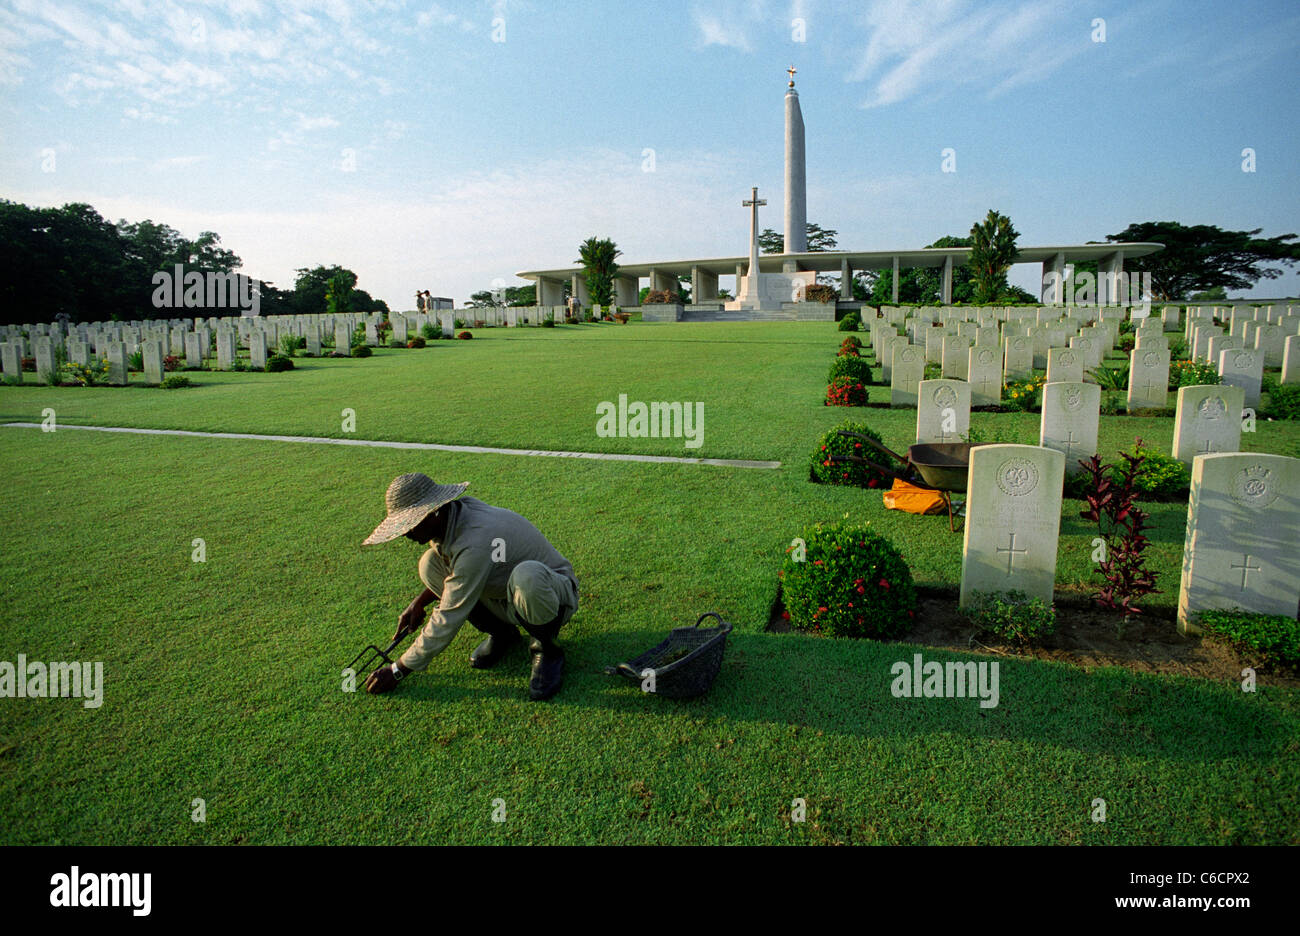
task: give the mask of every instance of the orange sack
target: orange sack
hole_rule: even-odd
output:
[[[917,487],[896,478],[891,489],[883,493],[884,506],[889,509],[896,509],[911,513],[924,515],[947,513],[946,502],[940,492]]]

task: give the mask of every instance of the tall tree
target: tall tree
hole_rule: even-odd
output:
[[[605,306],[613,303],[613,279],[619,269],[615,259],[622,253],[611,239],[599,239],[593,236],[589,238],[580,245],[578,262],[584,267],[586,284],[592,303]]]
[[[335,295],[350,295],[357,282],[357,275],[352,271],[337,265],[326,267],[321,265],[311,269],[297,268],[293,301],[295,314],[319,314],[326,310],[328,293],[332,282],[337,278],[341,278]]]
[[[823,229],[819,224],[807,222],[806,229],[807,252],[824,252],[834,250],[837,246],[837,231],[832,229]],[[767,228],[762,231],[758,239],[761,252],[767,254],[778,254],[784,252],[784,238],[782,233]]]
[[[1269,238],[1256,238],[1262,228],[1246,231],[1227,231],[1211,225],[1186,226],[1172,221],[1132,223],[1124,231],[1105,237],[1110,242],[1154,242],[1164,244],[1164,249],[1153,254],[1123,260],[1127,272],[1150,272],[1154,298],[1166,301],[1184,299],[1192,293],[1221,287],[1225,289],[1250,289],[1261,279],[1274,279],[1285,273],[1281,266],[1264,266],[1269,263],[1294,264],[1300,257],[1300,244],[1293,243],[1297,234],[1287,234]]]
[[[994,302],[1007,290],[1007,273],[1017,256],[1016,242],[1018,235],[1009,218],[991,208],[984,221],[975,223],[970,231],[971,251],[968,263],[972,271],[970,282],[974,290],[973,300],[978,303]]]

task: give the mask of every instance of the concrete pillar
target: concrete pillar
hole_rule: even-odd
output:
[[[664,291],[678,291],[679,285],[678,279],[675,275],[657,270],[653,268],[650,272],[650,289]]]
[[[620,306],[635,306],[639,304],[639,278],[621,275],[616,277],[614,282],[616,303]]]
[[[581,274],[576,273],[572,275],[571,286],[571,295],[576,296],[580,307],[585,308],[590,307],[592,303],[591,297],[586,283],[585,276]]]
[[[846,301],[853,301],[853,296],[852,283],[853,271],[847,257],[842,259],[841,265],[840,298]]]
[[[945,305],[950,305],[952,301],[952,279],[954,263],[952,256],[947,256],[945,260],[942,273],[941,288],[941,303]]]
[[[1044,304],[1061,305],[1064,301],[1064,281],[1066,273],[1065,253],[1059,252],[1052,258],[1042,262],[1041,300]]]
[[[563,285],[560,281],[547,277],[539,277],[537,281],[537,305],[554,306],[564,305]]]
[[[718,297],[718,275],[698,266],[692,266],[692,302],[715,301]]]
[[[742,287],[742,282],[745,272],[743,263],[737,263],[735,269],[735,276],[734,297],[739,298]]]
[[[1098,265],[1097,302],[1098,306],[1110,306],[1115,305],[1120,301],[1118,296],[1119,276],[1123,269],[1123,251],[1117,251],[1112,254],[1099,260]]]
[[[894,256],[892,262],[892,303],[897,304],[899,300],[899,260],[898,256]]]

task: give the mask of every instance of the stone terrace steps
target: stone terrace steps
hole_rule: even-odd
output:
[[[787,321],[792,322],[798,320],[795,311],[745,311],[741,310],[729,311],[689,311],[683,311],[680,321],[687,322],[727,322],[750,321]]]

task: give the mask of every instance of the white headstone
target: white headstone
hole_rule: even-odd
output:
[[[1210,454],[1194,459],[1178,606],[1178,628],[1185,633],[1199,633],[1192,616],[1200,610],[1238,608],[1246,612],[1296,617],[1300,588],[1300,459],[1268,453]]]
[[[1276,324],[1261,324],[1256,330],[1254,340],[1254,347],[1263,352],[1263,365],[1270,368],[1282,366],[1284,350],[1284,343],[1287,336],[1282,327]]]
[[[104,347],[109,364],[109,383],[117,385],[126,385],[129,379],[128,372],[128,360],[126,343],[119,341],[106,341]]]
[[[250,352],[250,368],[257,370],[263,370],[266,364],[267,354],[267,344],[265,335],[259,330],[255,330],[250,336],[249,346]]]
[[[966,523],[964,533],[960,603],[966,607],[975,591],[996,592],[1020,590],[1049,602],[1053,600],[1065,459],[1059,451],[1036,446],[994,444],[971,448],[967,486]]]
[[[1285,384],[1300,384],[1300,335],[1293,335],[1286,338],[1284,346],[1284,353],[1280,383]]]
[[[231,370],[237,355],[237,335],[232,331],[223,329],[217,332],[217,358],[219,370]]]
[[[35,353],[37,378],[40,383],[49,381],[58,384],[61,375],[54,373],[55,365],[53,341],[49,336],[41,335],[36,337],[33,343]]]
[[[891,387],[891,407],[908,407],[917,405],[919,385],[923,378],[926,361],[924,349],[916,345],[900,343],[895,344],[892,350]]]
[[[186,367],[201,367],[203,359],[203,347],[201,344],[201,337],[198,333],[190,332],[184,336],[185,354]]]
[[[958,335],[945,335],[943,340],[941,373],[943,377],[965,380],[968,372],[968,353],[971,343],[971,339]]]
[[[455,323],[454,314],[449,311],[440,311],[438,314],[438,319],[443,338],[455,338]]]
[[[353,330],[347,322],[340,321],[335,323],[335,353],[347,356],[351,356],[351,342]]]
[[[1170,362],[1170,354],[1168,350],[1136,349],[1131,353],[1127,399],[1127,406],[1130,411],[1143,408],[1164,408],[1167,404],[1167,392]]]
[[[161,383],[165,372],[163,359],[165,355],[165,347],[163,342],[155,339],[143,341],[141,346],[143,361],[143,369],[146,382],[153,384]]]
[[[999,403],[1001,398],[1001,356],[995,346],[981,346],[977,344],[968,351],[968,378],[972,391],[972,405],[993,405]]]
[[[1097,450],[1101,388],[1095,384],[1080,382],[1045,383],[1043,388],[1040,421],[1040,446],[1061,452],[1064,457],[1064,470],[1068,475],[1082,471],[1077,461],[1089,459]]]
[[[1197,455],[1235,452],[1239,451],[1244,393],[1241,388],[1221,385],[1197,385],[1179,388],[1171,455],[1189,466]]]
[[[1003,375],[1003,385],[1018,379],[1026,379],[1032,375],[1033,353],[1032,338],[1017,335],[1005,339],[1005,351]]]
[[[1050,348],[1047,353],[1046,382],[1083,382],[1084,363],[1082,351],[1071,348]]]
[[[966,382],[957,379],[921,380],[917,405],[917,443],[954,443],[962,441],[962,437],[968,433],[971,399],[971,386]]]
[[[1220,352],[1218,360],[1218,371],[1224,385],[1239,387],[1243,390],[1243,406],[1253,408],[1258,407],[1262,380],[1264,352],[1258,350],[1228,349]]]
[[[321,337],[320,326],[312,321],[304,325],[305,352],[309,355],[315,357],[319,357],[321,353]]]
[[[22,346],[20,342],[11,340],[0,346],[0,366],[2,366],[3,374],[6,380],[13,383],[23,383],[23,373],[21,368],[22,354]]]

